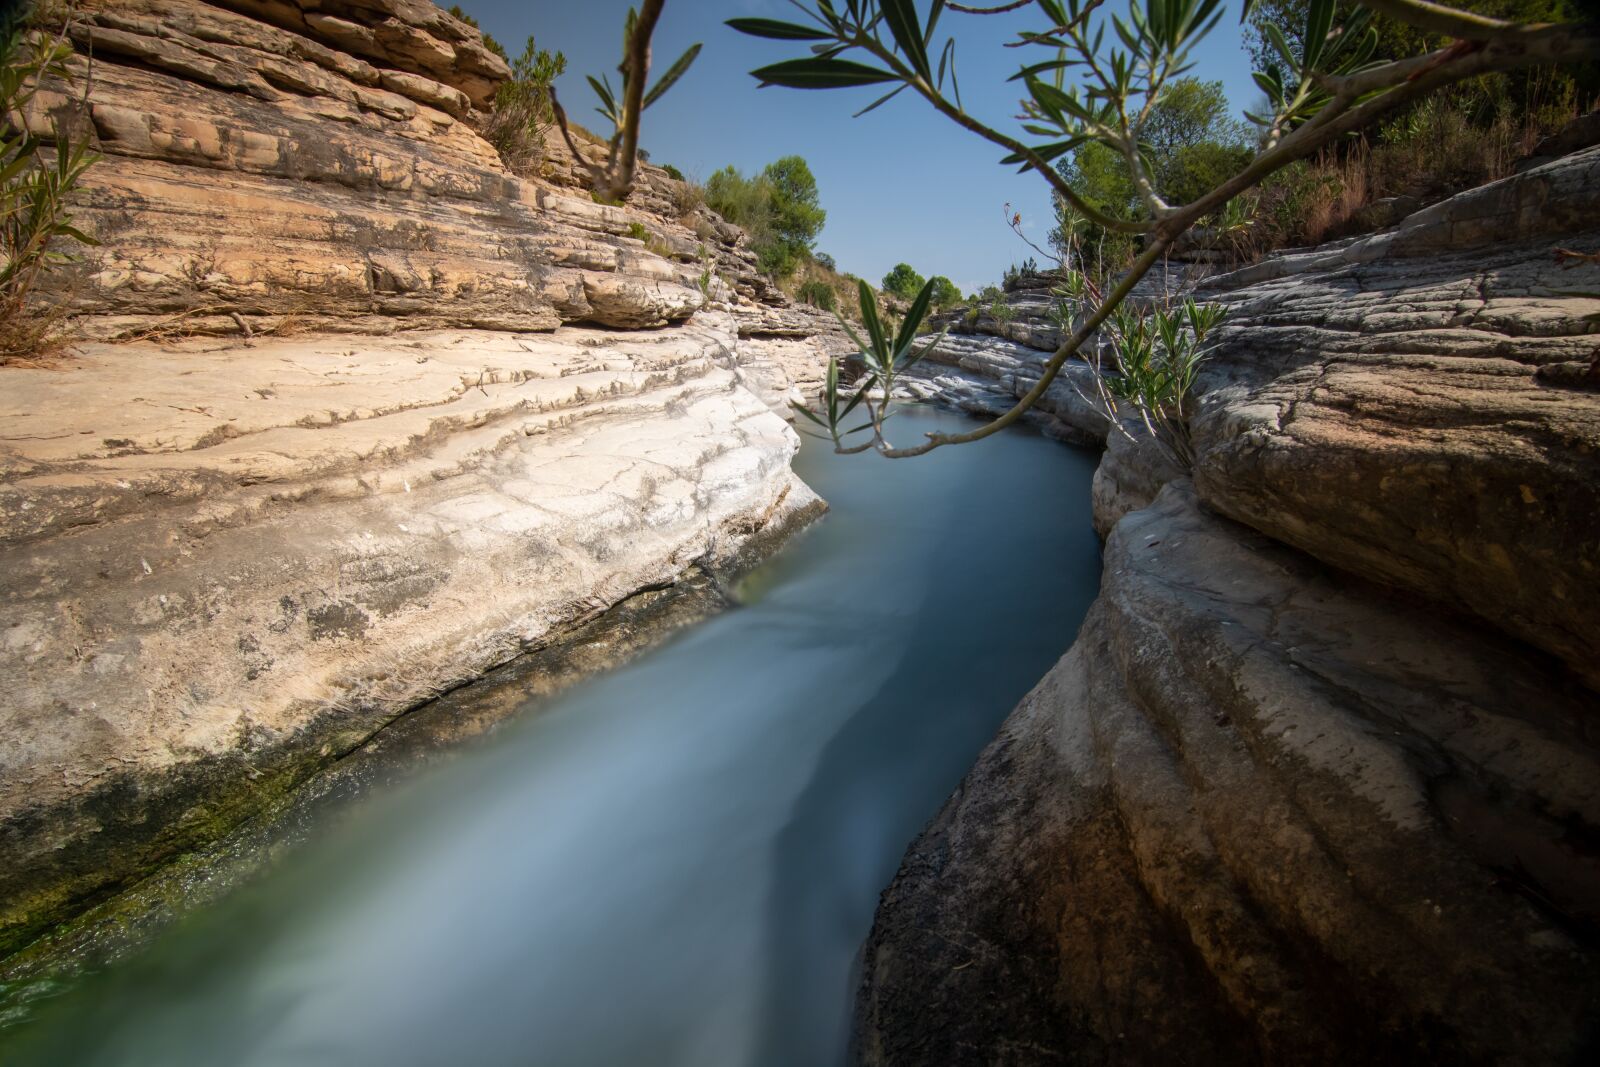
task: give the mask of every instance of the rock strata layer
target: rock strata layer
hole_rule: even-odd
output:
[[[1095,523],[1108,536],[1102,591],[1072,649],[1019,707],[944,809],[912,846],[882,902],[866,951],[858,1015],[858,1060],[871,1064],[1496,1062],[1587,1063],[1600,1043],[1600,645],[1595,531],[1600,529],[1600,393],[1562,386],[1546,369],[1588,362],[1597,350],[1600,270],[1554,252],[1600,250],[1594,149],[1418,211],[1392,232],[1275,259],[1210,283],[1202,294],[1230,305],[1230,321],[1202,376],[1193,481],[1144,445],[1113,435],[1094,486]]]
[[[46,136],[53,116],[83,130],[108,160],[87,172],[78,220],[103,243],[57,282],[58,292],[87,317],[81,326],[106,339],[295,329],[375,333],[424,328],[549,329],[572,322],[646,329],[684,321],[708,301],[734,295],[783,302],[758,274],[742,233],[701,208],[679,213],[681,184],[646,166],[632,209],[596,203],[585,189],[512,176],[479,133],[485,104],[508,71],[472,28],[419,0],[292,4],[281,0],[85,0],[71,33],[84,58],[73,59],[76,86],[57,85],[28,120]],[[565,148],[551,145],[540,168],[558,176]]]

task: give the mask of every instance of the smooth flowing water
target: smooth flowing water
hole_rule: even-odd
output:
[[[1010,433],[913,461],[838,456],[809,441],[795,466],[834,510],[743,584],[744,604],[535,709],[461,757],[378,791],[261,879],[173,928],[148,949],[49,1002],[35,1021],[0,1038],[0,1063],[66,1065],[550,1065],[823,1067],[845,1060],[857,953],[905,847],[946,798],[1010,709],[1069,645],[1099,582],[1099,550],[1087,516],[1093,457],[1031,435]],[[967,425],[955,415],[912,410],[897,420],[898,437]]]

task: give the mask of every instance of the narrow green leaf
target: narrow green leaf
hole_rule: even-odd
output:
[[[1309,70],[1315,69],[1327,43],[1327,37],[1332,25],[1335,5],[1334,0],[1311,0],[1304,44],[1304,69]]]
[[[1283,59],[1286,67],[1291,70],[1297,70],[1301,69],[1300,59],[1294,53],[1280,27],[1270,22],[1265,24],[1264,28],[1269,41]]]
[[[931,85],[933,79],[932,69],[926,49],[923,29],[913,0],[880,0],[880,9],[900,50],[914,69]]]
[[[854,113],[852,117],[858,118],[872,111],[892,99],[906,88],[906,84],[903,83],[891,91],[860,110]]]
[[[862,319],[872,343],[871,349],[863,352],[878,359],[879,365],[886,365],[888,361],[882,358],[888,354],[884,330],[877,311],[876,302],[871,289],[864,280],[859,280],[859,302]]]
[[[898,360],[908,351],[925,316],[931,303],[933,284],[931,280],[926,282],[913,301],[895,340],[894,357]]]
[[[829,428],[825,420],[815,413],[807,406],[796,401],[790,401],[791,406],[795,411],[804,416],[825,429]]]
[[[799,89],[825,89],[860,86],[898,80],[895,75],[882,69],[851,61],[836,59],[796,59],[775,64],[750,72],[764,85],[776,85]]]
[[[747,35],[762,38],[784,40],[824,40],[831,39],[832,35],[820,29],[766,18],[736,18],[726,20],[725,25]]]
[[[849,415],[866,397],[870,386],[870,381],[864,382],[838,416],[841,421]]]
[[[849,322],[838,310],[833,313],[846,334],[859,352],[864,354],[869,352],[869,348],[857,334]]]
[[[694,62],[702,47],[701,43],[695,43],[666,71],[644,97],[641,110],[649,108],[656,100],[676,83]]]

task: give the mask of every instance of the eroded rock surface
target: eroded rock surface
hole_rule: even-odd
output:
[[[1551,688],[1547,664],[1472,625],[1404,604],[1200,508],[1186,485],[1172,484],[1153,507],[1125,517],[1108,542],[1103,590],[1073,649],[1019,707],[954,797],[912,848],[884,899],[866,957],[861,1060],[880,1064],[1338,1062],[1368,1056],[1437,1062],[1565,1063],[1589,1049],[1600,990],[1595,937],[1600,868],[1585,841],[1600,822],[1600,702],[1592,692]]]
[[[798,440],[785,421],[741,384],[729,353],[737,337],[710,324],[641,337],[568,329],[551,335],[425,334],[351,350],[347,338],[261,342],[252,349],[145,353],[91,345],[69,369],[15,374],[12,409],[1,419],[5,623],[0,661],[11,686],[0,714],[0,825],[5,826],[0,927],[9,942],[231,817],[366,738],[406,709],[562,633],[641,589],[671,583],[690,566],[731,567],[754,536],[773,537],[820,506],[788,468]]]
[[[910,395],[985,417],[996,417],[1010,410],[1019,399],[1038,384],[1050,354],[1028,345],[987,337],[951,334],[931,347],[924,358],[902,382]],[[1104,441],[1108,432],[1105,417],[1087,399],[1095,394],[1087,367],[1076,360],[1065,366],[1024,419],[1049,435],[1079,445],[1095,445]],[[917,343],[926,344],[934,339],[925,338]]]
[[[1420,211],[1398,230],[1326,252],[1289,257],[1220,281],[1206,295],[1231,307],[1225,337],[1210,366],[1195,432],[1199,456],[1195,480],[1202,500],[1219,511],[1332,564],[1472,613],[1561,658],[1594,685],[1600,685],[1600,443],[1600,394],[1542,377],[1541,368],[1592,361],[1600,350],[1600,265],[1564,266],[1555,249],[1600,249],[1600,149],[1592,149]]]
[[[858,1059],[868,1064],[1589,1062],[1600,1043],[1600,674],[1596,533],[1600,524],[1600,395],[1547,371],[1589,363],[1599,342],[1600,269],[1563,266],[1554,251],[1600,249],[1593,150],[1418,211],[1392,232],[1268,261],[1215,282],[1202,294],[1231,305],[1231,319],[1203,374],[1193,483],[1154,448],[1113,434],[1094,485],[1095,524],[1108,537],[1102,592],[1071,651],[1016,711],[945,808],[912,847],[882,902],[868,947],[858,1014]]]

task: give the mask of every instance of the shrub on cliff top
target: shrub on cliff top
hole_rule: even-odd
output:
[[[759,175],[747,178],[731,165],[713,174],[705,186],[706,203],[729,221],[747,231],[762,271],[775,278],[789,277],[808,257],[827,216],[820,206],[817,184],[807,162],[798,155],[783,157],[766,166]]]
[[[21,20],[13,18],[0,25],[0,363],[33,355],[50,343],[66,310],[60,305],[42,306],[30,297],[45,271],[76,258],[66,248],[97,243],[73,225],[66,201],[88,167],[98,159],[87,141],[52,118],[48,137],[32,132],[42,123],[35,98],[43,78],[69,79],[66,62],[73,51],[64,34],[25,30]]]
[[[801,285],[797,293],[798,299],[802,302],[826,311],[834,311],[837,306],[836,296],[833,288],[821,280],[810,280]]]
[[[534,176],[544,158],[545,140],[554,120],[551,92],[551,84],[566,68],[566,57],[560,52],[551,52],[538,48],[534,37],[529,35],[522,54],[511,62],[512,77],[497,89],[492,112],[484,130],[485,137],[496,149],[507,168],[519,176]]]

